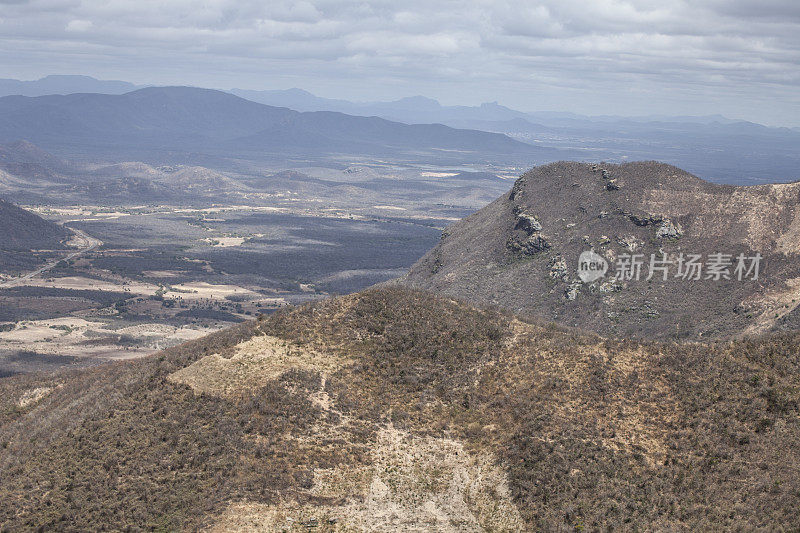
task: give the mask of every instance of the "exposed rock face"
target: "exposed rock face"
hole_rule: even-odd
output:
[[[450,237],[415,265],[399,282],[481,303],[500,304],[514,311],[536,314],[607,334],[700,338],[769,330],[800,305],[800,262],[800,183],[751,187],[722,186],[709,183],[669,165],[645,162],[621,165],[560,163],[537,167],[520,178],[509,193],[467,219],[449,227]],[[593,248],[610,265],[604,278],[585,286],[572,285],[580,253]],[[720,276],[704,269],[699,277],[686,276],[685,262],[690,255],[698,255],[705,269],[717,257]],[[759,280],[744,275],[747,268],[737,271],[738,257],[754,257],[757,252],[761,256]],[[431,276],[429,267],[438,257],[445,266]],[[608,194],[608,186],[619,187],[625,194]],[[746,307],[748,312],[733,312]]]
[[[542,226],[540,222],[533,216],[525,213],[519,213],[517,216],[517,222],[516,227],[523,230],[530,234],[542,231]]]
[[[656,234],[657,237],[663,239],[675,239],[679,238],[682,234],[679,228],[674,225],[669,219],[664,219],[660,224]]]
[[[572,301],[576,299],[579,293],[582,284],[580,280],[573,280],[568,286],[565,290],[565,296],[567,300]]]
[[[533,255],[546,250],[550,248],[550,244],[545,236],[540,234],[543,228],[541,224],[536,217],[527,213],[519,206],[515,206],[514,211],[516,222],[514,226],[514,230],[520,230],[523,234],[517,234],[513,235],[508,239],[507,244],[508,250],[515,254],[528,255]]]
[[[628,218],[635,224],[642,227],[658,224],[662,222],[663,218],[657,215],[647,215],[627,214]]]
[[[532,255],[549,249],[551,245],[542,235],[533,235],[525,239],[520,239],[513,237],[509,239],[507,246],[509,250],[515,253],[526,255]]]
[[[569,277],[569,272],[567,264],[564,259],[559,257],[560,258],[554,258],[553,263],[550,269],[550,274],[551,278],[563,281],[567,281]]]

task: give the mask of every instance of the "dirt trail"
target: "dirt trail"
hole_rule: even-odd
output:
[[[68,228],[74,233],[79,249],[61,258],[52,260],[36,270],[19,277],[0,283],[0,288],[6,288],[16,286],[32,279],[52,269],[61,261],[68,261],[91,251],[97,248],[104,243],[100,240],[90,236],[83,231],[72,228]]]

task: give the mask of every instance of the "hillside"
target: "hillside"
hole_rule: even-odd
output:
[[[20,208],[0,198],[0,273],[7,274],[14,274],[32,269],[43,262],[53,257],[52,250],[59,250],[65,248],[65,241],[71,236],[71,232],[61,226],[46,220],[31,212]],[[0,170],[0,189],[2,189],[4,174]]]
[[[713,185],[674,167],[658,163],[642,162],[619,165],[560,163],[537,167],[521,177],[511,191],[485,208],[446,229],[439,244],[423,258],[399,282],[411,287],[427,289],[483,304],[490,304],[610,335],[671,338],[700,338],[764,332],[783,325],[800,302],[800,183],[743,187]],[[582,281],[577,271],[580,254],[592,251],[609,267],[604,277]],[[688,268],[692,254],[701,266],[699,271]],[[756,280],[754,266],[757,261],[759,272]],[[633,275],[639,262],[639,278]]]
[[[62,241],[71,235],[69,231],[58,225],[43,219],[37,215],[0,199],[0,250],[10,250],[27,251],[32,249],[57,248],[62,248]]]
[[[617,342],[549,325],[535,325],[496,311],[482,310],[448,299],[396,288],[369,291],[290,309],[139,360],[46,376],[20,375],[0,380],[0,528],[5,530],[176,529],[299,531],[456,531],[794,529],[800,525],[796,511],[800,495],[799,336],[787,334],[705,345]]]
[[[0,171],[25,179],[32,179],[38,181],[46,181],[53,178],[54,174],[65,168],[67,164],[39,147],[27,141],[16,141],[5,145],[0,145]]]
[[[185,87],[162,87],[141,89],[120,95],[88,94],[53,95],[36,97],[10,96],[0,98],[0,143],[25,138],[49,150],[80,154],[126,155],[132,153],[199,152],[230,157],[298,154],[317,157],[327,153],[339,153],[373,155],[403,155],[407,157],[458,157],[464,160],[482,160],[486,157],[505,158],[514,157],[528,161],[540,157],[544,150],[521,143],[501,134],[456,129],[440,125],[407,125],[375,117],[359,117],[327,112],[301,113],[284,108],[258,104],[221,91]]]

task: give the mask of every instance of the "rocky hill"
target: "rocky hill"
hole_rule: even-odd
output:
[[[84,531],[89,530],[334,531],[793,530],[800,526],[797,510],[800,493],[800,419],[798,409],[800,336],[778,333],[756,339],[710,344],[616,342],[551,325],[532,324],[496,310],[482,310],[442,297],[396,288],[369,291],[283,311],[139,360],[44,376],[20,375],[0,380],[0,530]]]
[[[793,314],[800,302],[800,183],[743,187],[713,185],[674,167],[653,162],[639,162],[620,165],[561,163],[537,167],[521,177],[511,191],[485,208],[446,229],[439,245],[420,260],[400,282],[411,287],[431,290],[482,304],[500,305],[517,313],[532,314],[609,335],[672,338],[700,338],[764,332],[796,321]],[[585,266],[599,268],[597,275],[579,271],[581,256]]]

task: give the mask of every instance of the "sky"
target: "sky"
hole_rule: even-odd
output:
[[[35,79],[51,74],[79,74],[143,84],[193,85],[213,88],[276,89],[298,87],[324,97],[364,101],[388,100],[420,94],[450,105],[496,101],[522,111],[566,111],[594,115],[703,115],[716,113],[770,125],[800,126],[800,0],[636,0],[452,1],[421,0],[385,1],[179,0],[0,0],[0,78]]]

